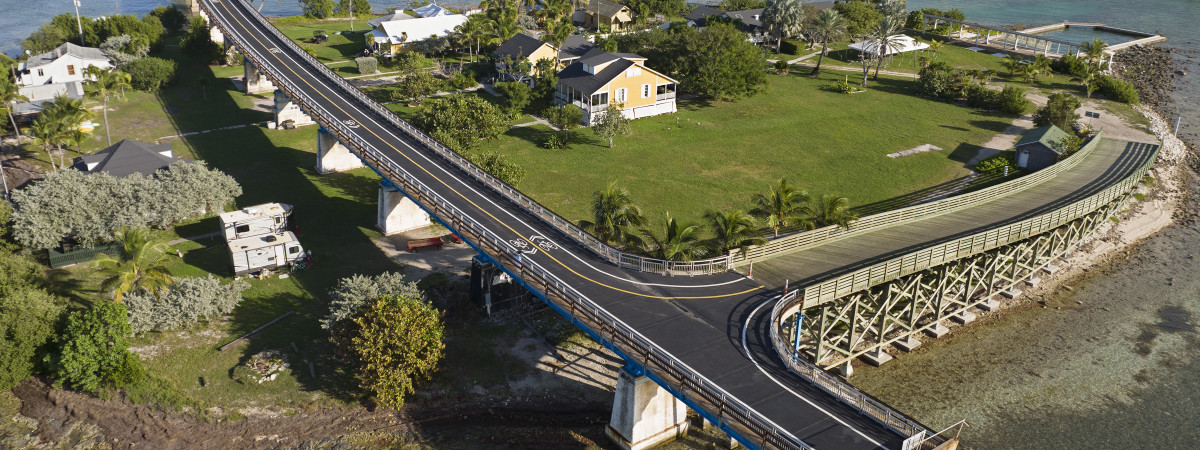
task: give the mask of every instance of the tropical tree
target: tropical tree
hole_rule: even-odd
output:
[[[767,33],[777,38],[777,53],[781,52],[782,39],[799,35],[802,31],[804,16],[801,0],[769,0],[761,15],[761,21]]]
[[[731,210],[729,211],[710,211],[705,216],[714,237],[710,240],[710,244],[715,253],[726,254],[735,249],[743,252],[751,246],[765,244],[766,240],[757,229],[754,219],[751,215],[741,210]]]
[[[1084,87],[1087,97],[1090,98],[1090,95],[1097,89],[1101,76],[1098,66],[1091,64],[1086,64],[1079,70],[1078,70],[1073,74],[1072,81],[1078,82]]]
[[[853,221],[857,219],[857,215],[850,208],[849,200],[845,197],[830,194],[826,194],[815,200],[813,207],[813,218],[815,225],[821,227],[835,225],[845,229],[849,228]]]
[[[15,102],[21,102],[28,101],[28,98],[20,94],[19,88],[14,81],[9,78],[7,74],[2,74],[0,77],[0,100],[8,113],[11,122],[14,128],[14,132],[17,137],[21,135],[14,116],[11,105]]]
[[[843,38],[846,34],[846,25],[845,21],[835,9],[827,9],[819,12],[815,19],[810,25],[809,32],[814,42],[820,42],[822,46],[818,61],[811,74],[815,76],[819,74],[822,61],[828,50],[828,43]]]
[[[770,191],[765,194],[756,194],[752,199],[754,207],[749,213],[766,219],[768,225],[777,237],[780,229],[794,225],[804,229],[813,229],[812,214],[811,209],[803,204],[809,199],[807,192],[793,188],[783,177],[770,187]]]
[[[690,261],[704,256],[706,252],[699,237],[699,225],[681,223],[667,212],[663,226],[663,232],[661,236],[647,229],[641,230],[647,241],[647,249],[652,257],[672,261]]]
[[[618,186],[616,180],[610,182],[603,191],[598,191],[593,195],[592,210],[593,220],[583,220],[579,222],[580,227],[606,243],[621,245],[635,245],[640,242],[633,228],[645,225],[645,220],[639,207],[632,201],[629,191]]]
[[[610,103],[603,113],[592,127],[593,132],[597,135],[608,140],[608,148],[613,148],[613,139],[617,134],[625,135],[630,133],[629,125],[630,121],[615,104]]]
[[[92,116],[84,107],[82,99],[73,99],[63,95],[58,95],[50,102],[45,104],[41,113],[35,123],[35,129],[39,134],[37,135],[43,146],[54,145],[59,156],[58,169],[66,168],[64,146],[77,145],[84,140],[84,133],[79,129],[83,122]],[[36,125],[40,122],[43,124],[40,128]]]
[[[1008,56],[1001,60],[1000,64],[1008,71],[1010,76],[1015,76],[1017,71],[1021,68],[1024,64],[1014,56],[1010,54]]]
[[[1102,39],[1097,38],[1089,42],[1084,42],[1080,44],[1080,49],[1084,54],[1087,60],[1091,61],[1098,64],[1104,59],[1109,46]]]
[[[875,59],[876,63],[875,72],[873,79],[877,80],[884,58],[891,52],[898,51],[903,47],[897,38],[902,32],[903,21],[895,16],[889,15],[885,15],[880,21],[879,25],[875,28],[873,37],[876,42],[875,48],[876,52]],[[863,86],[866,86],[865,72],[864,74]]]
[[[59,167],[55,161],[51,149],[60,149],[66,139],[64,128],[60,119],[44,113],[36,119],[30,128],[30,133],[34,138],[34,142],[42,147],[46,153],[50,164],[53,171],[57,171]]]
[[[936,59],[938,51],[945,45],[946,41],[944,40],[933,39],[927,44],[929,45],[928,50],[933,53],[933,59]]]
[[[102,253],[95,259],[103,271],[110,275],[101,284],[102,290],[111,290],[115,301],[120,302],[125,294],[141,288],[151,290],[164,287],[172,282],[172,277],[164,264],[168,247],[167,243],[153,237],[148,229],[137,229],[123,228],[114,235],[124,250],[124,257],[120,259]]]
[[[461,24],[456,27],[456,32],[460,37],[461,40],[467,42],[472,62],[476,61],[476,56],[483,43],[493,38],[495,34],[495,23],[484,15],[480,14],[476,14],[469,17],[468,21]]]
[[[93,79],[85,85],[85,90],[90,97],[102,99],[103,103],[103,115],[108,146],[112,145],[112,137],[107,116],[107,103],[110,98],[124,99],[124,93],[126,89],[132,89],[130,82],[132,78],[129,74],[109,69],[102,69],[97,66],[89,66],[86,70],[86,74]],[[200,80],[207,81],[206,77]]]

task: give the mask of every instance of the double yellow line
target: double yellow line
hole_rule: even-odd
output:
[[[762,289],[762,286],[735,293],[707,296],[683,296],[669,297],[644,294],[627,290],[596,281],[576,271],[555,257],[506,223],[475,203],[394,146],[387,140],[377,134],[364,123],[362,129],[370,133],[401,156],[464,200],[481,212],[492,218],[495,222],[508,229],[517,236],[539,250],[563,268],[577,276],[592,283],[609,289],[627,294],[646,298],[661,299],[710,299],[744,295]],[[294,74],[296,78],[311,88],[313,92],[325,99],[328,103],[348,117],[354,117],[321,92],[287,64],[275,53],[270,51],[270,47],[257,38],[235,14],[222,1],[218,1],[230,19],[236,22],[238,26],[244,30],[246,35],[253,39],[285,68]],[[241,1],[239,0],[224,0],[228,1]]]

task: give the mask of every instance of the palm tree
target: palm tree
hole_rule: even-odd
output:
[[[847,198],[835,195],[828,194],[822,196],[814,201],[814,222],[820,227],[836,225],[848,230],[853,221],[857,219],[857,214],[851,211],[849,201]]]
[[[1108,44],[1098,38],[1090,42],[1085,42],[1080,45],[1080,49],[1085,55],[1087,60],[1091,61],[1098,64],[1103,60],[1108,49]]]
[[[13,126],[15,135],[19,138],[20,134],[19,128],[14,119],[12,104],[16,102],[21,102],[28,101],[28,98],[20,94],[19,89],[14,80],[10,80],[7,74],[0,74],[0,99],[8,113],[8,115]]]
[[[471,55],[473,63],[476,59],[476,55],[484,42],[494,38],[495,32],[495,23],[482,14],[476,14],[469,17],[467,22],[459,25],[456,30],[468,44],[468,48]]]
[[[933,59],[936,59],[938,51],[945,45],[946,41],[936,39],[932,39],[929,43],[928,50],[933,53]]]
[[[605,243],[614,243],[618,245],[636,245],[640,241],[632,229],[644,225],[645,220],[639,207],[634,204],[627,189],[618,186],[615,180],[610,182],[604,190],[594,193],[592,209],[593,220],[582,220],[578,223],[582,229],[589,232]]]
[[[876,64],[875,73],[873,79],[877,80],[884,59],[890,52],[899,51],[903,47],[896,38],[903,31],[903,22],[895,16],[891,15],[886,15],[880,22],[875,30],[873,38],[876,42]],[[863,85],[866,86],[865,73],[864,78]]]
[[[681,224],[667,212],[665,217],[664,228],[664,234],[660,237],[649,230],[643,229],[642,233],[647,239],[651,256],[670,261],[690,261],[705,256],[705,250],[699,238],[699,226],[692,224]]]
[[[547,33],[542,36],[542,40],[553,45],[556,50],[561,49],[566,40],[571,36],[575,29],[569,18],[564,18],[563,20],[551,21],[546,22],[546,29]],[[555,62],[555,68],[559,67],[560,61],[559,56],[559,52],[555,52],[554,56]]]
[[[1085,64],[1082,69],[1075,72],[1071,80],[1080,83],[1085,88],[1087,98],[1097,89],[1096,83],[1099,79],[1101,74],[1099,69],[1096,65],[1090,64]]]
[[[750,246],[766,244],[766,240],[756,228],[753,217],[744,211],[738,210],[730,211],[710,211],[704,216],[709,222],[710,228],[714,236],[711,240],[711,246],[715,253],[724,255],[735,249],[743,252]]]
[[[1017,71],[1021,68],[1024,64],[1014,56],[1010,54],[1001,61],[1001,66],[1008,70],[1010,76],[1015,76]]]
[[[58,164],[56,164],[51,149],[56,148],[60,150],[66,139],[65,134],[65,128],[61,119],[48,114],[42,113],[33,123],[30,129],[30,133],[34,138],[34,142],[42,146],[43,150],[47,153],[49,163],[55,172],[59,169]]]
[[[153,237],[149,230],[123,228],[114,235],[122,245],[125,256],[120,260],[105,254],[100,254],[97,258],[98,265],[110,276],[101,283],[101,290],[111,290],[115,301],[120,302],[125,294],[140,288],[145,289],[155,289],[163,287],[172,282],[172,278],[164,265],[168,244]]]
[[[107,105],[109,98],[124,99],[124,91],[131,88],[131,76],[127,73],[100,68],[96,66],[89,66],[85,73],[93,79],[85,85],[85,90],[90,97],[99,98],[103,100],[103,115],[108,146],[112,146],[111,133],[107,116]]]
[[[819,74],[822,61],[828,49],[828,43],[843,38],[846,33],[846,23],[842,16],[835,10],[831,8],[820,11],[813,22],[810,25],[809,31],[814,41],[820,41],[822,46],[818,61],[812,73],[814,77]]]
[[[812,210],[803,204],[809,199],[807,192],[795,189],[788,184],[786,178],[782,178],[770,187],[770,192],[766,194],[757,194],[751,199],[755,206],[750,212],[755,215],[766,219],[768,225],[777,237],[780,229],[794,225],[804,229],[812,229]]]
[[[45,104],[43,110],[39,116],[38,121],[46,120],[48,124],[53,124],[54,131],[51,135],[51,141],[56,148],[60,159],[59,168],[65,168],[65,154],[63,146],[81,143],[84,139],[83,133],[80,128],[84,121],[91,118],[91,113],[84,108],[82,99],[73,99],[63,95],[58,95],[50,102]]]

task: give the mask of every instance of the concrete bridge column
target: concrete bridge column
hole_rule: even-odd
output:
[[[214,21],[202,10],[198,6],[198,2],[194,2],[192,8],[193,12],[196,13],[205,20],[208,25],[212,41],[218,44],[223,45],[225,42],[223,34],[218,27],[214,25]]]
[[[344,145],[325,129],[321,127],[318,132],[317,143],[316,169],[319,174],[326,174],[332,172],[340,172],[364,167],[364,163]]]
[[[618,378],[613,409],[609,425],[606,429],[606,435],[622,449],[637,450],[648,448],[673,439],[687,432],[687,409],[686,405],[646,376],[635,375],[623,368]]]
[[[277,89],[274,93],[274,103],[275,123],[277,127],[282,127],[286,121],[291,120],[294,126],[312,125],[316,122],[308,115],[282,91]]]
[[[255,94],[273,91],[276,89],[270,79],[265,76],[250,62],[248,58],[243,57],[244,76],[243,80],[246,94]]]
[[[432,224],[430,216],[411,200],[398,190],[381,184],[378,195],[377,228],[386,235],[390,235],[425,227]]]

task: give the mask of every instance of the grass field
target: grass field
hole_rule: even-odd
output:
[[[863,205],[914,191],[967,174],[963,164],[973,156],[981,143],[1008,126],[1013,118],[919,98],[912,94],[911,81],[884,77],[865,93],[846,95],[821,90],[843,75],[829,71],[816,80],[802,75],[771,76],[768,92],[738,102],[710,104],[698,101],[680,101],[678,114],[634,120],[630,136],[618,136],[612,150],[588,129],[573,130],[570,149],[550,150],[540,147],[551,131],[543,126],[511,129],[497,141],[483,146],[511,156],[530,173],[519,188],[572,221],[587,216],[592,194],[613,179],[630,190],[635,201],[655,218],[667,211],[686,221],[697,221],[707,209],[748,208],[752,194],[766,191],[769,184],[782,176],[815,195],[831,193],[847,196],[854,205]],[[893,159],[884,155],[924,144],[933,144],[945,150]]]

